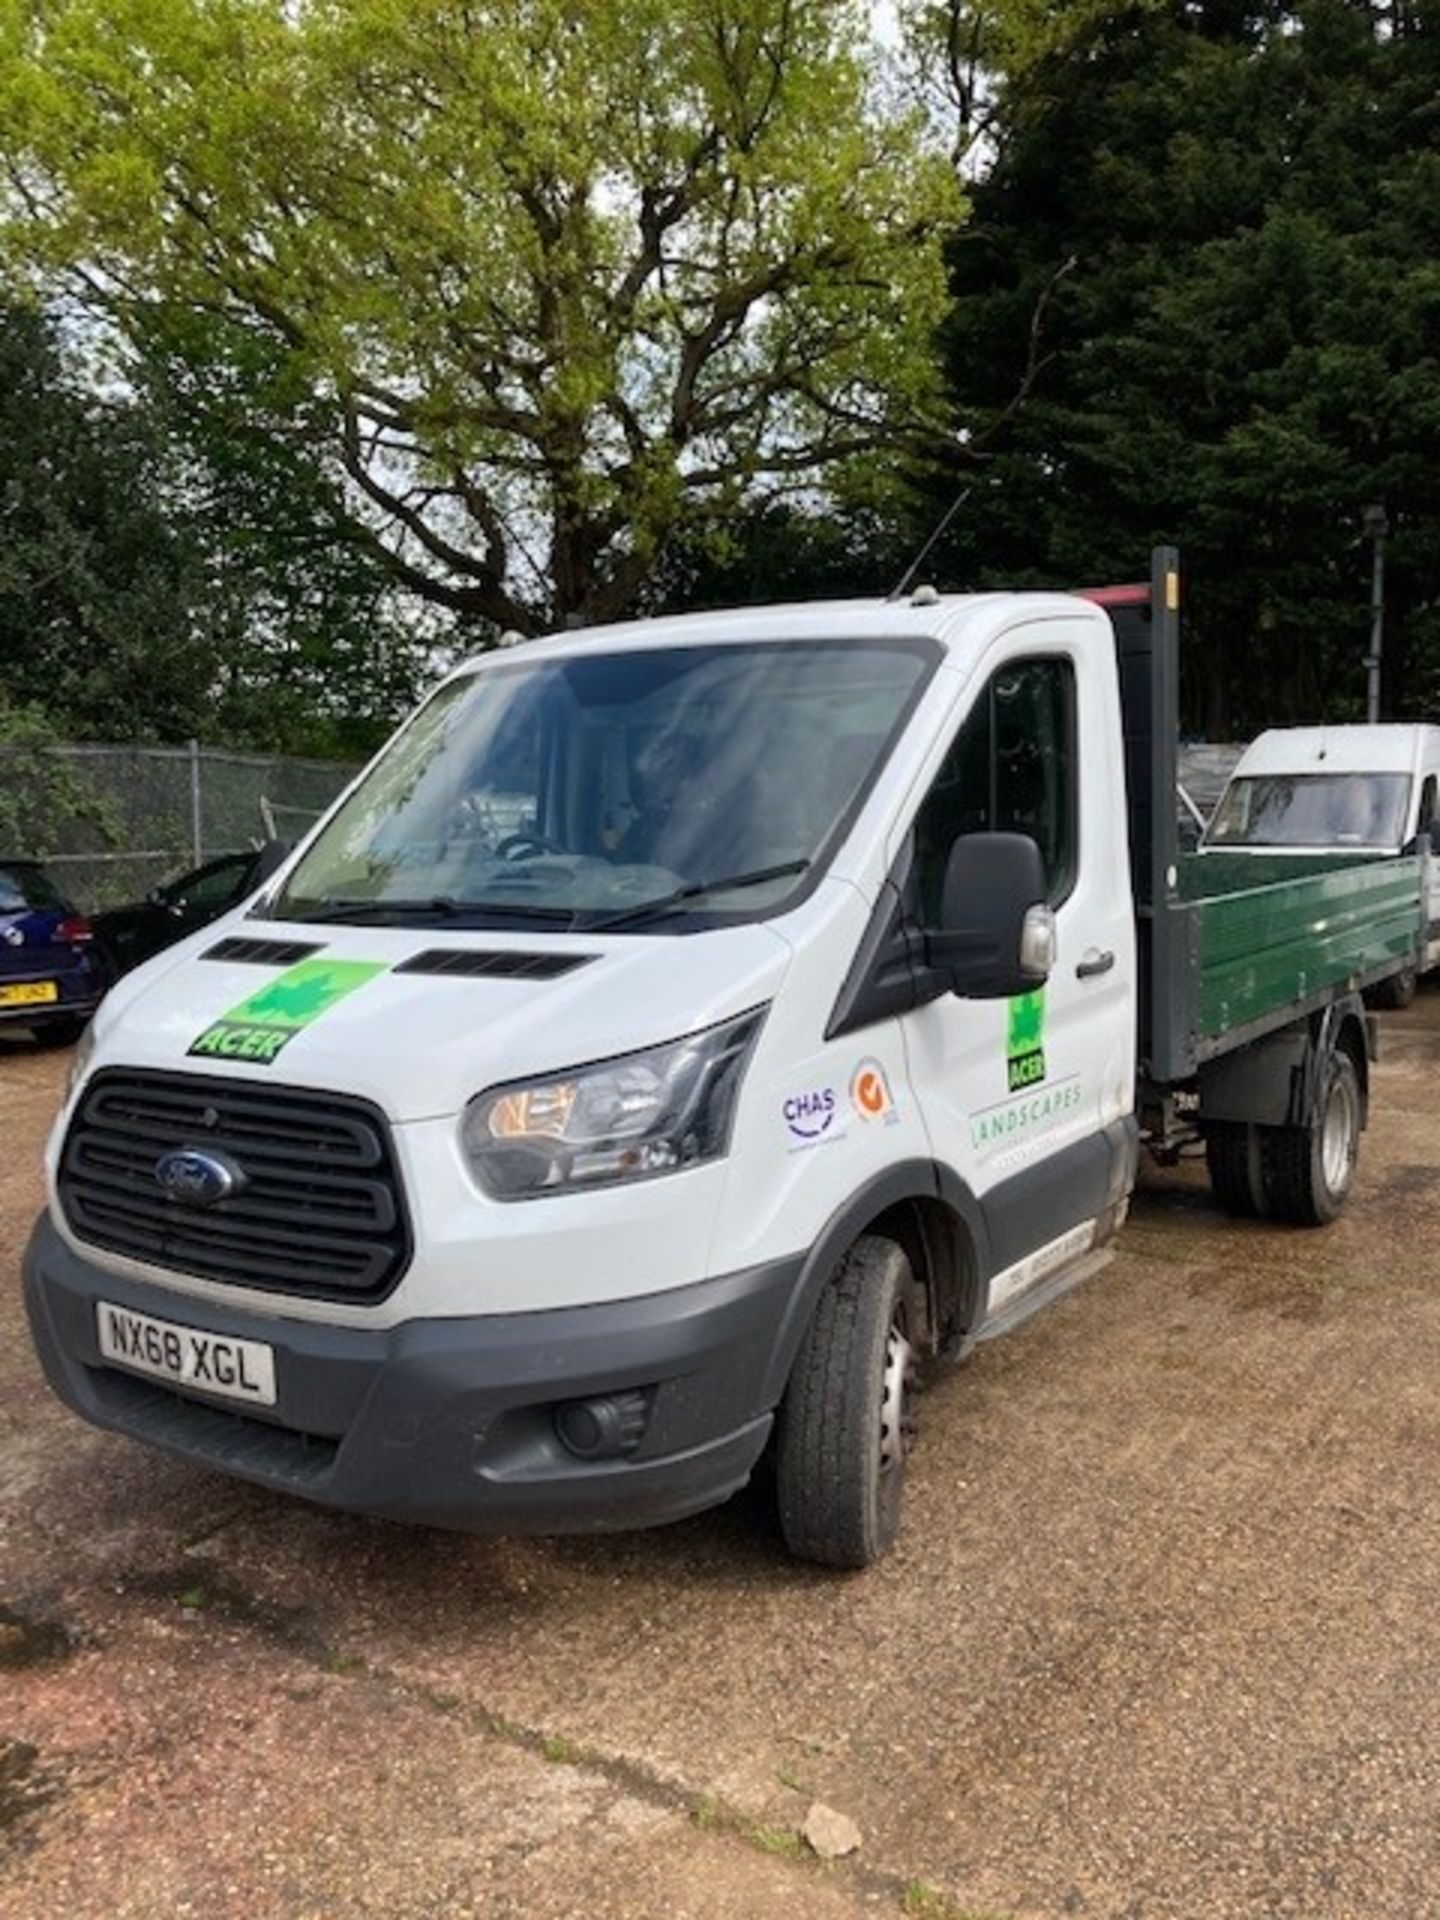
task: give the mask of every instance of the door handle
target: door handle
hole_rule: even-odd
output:
[[[1111,970],[1115,964],[1115,954],[1112,950],[1100,951],[1091,948],[1077,964],[1075,970],[1077,979],[1088,979],[1103,975]]]

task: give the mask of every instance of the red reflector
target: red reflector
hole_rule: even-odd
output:
[[[81,916],[75,916],[62,921],[56,929],[56,939],[62,943],[75,944],[92,941],[94,937],[92,928],[88,920]]]
[[[1074,589],[1076,595],[1103,607],[1149,606],[1152,599],[1152,589],[1149,583],[1128,584]]]

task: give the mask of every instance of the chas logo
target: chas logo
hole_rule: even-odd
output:
[[[788,1097],[784,1102],[782,1111],[789,1132],[797,1139],[807,1141],[818,1139],[828,1131],[834,1122],[837,1109],[837,1097],[833,1088],[827,1087]]]

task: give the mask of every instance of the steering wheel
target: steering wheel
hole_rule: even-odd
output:
[[[518,861],[548,852],[564,856],[568,856],[569,850],[557,842],[537,832],[527,831],[509,834],[497,844],[494,851],[496,857],[507,860]]]

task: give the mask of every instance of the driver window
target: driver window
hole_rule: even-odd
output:
[[[1064,658],[1009,662],[993,675],[962,724],[915,822],[915,867],[922,919],[931,926],[938,922],[945,871],[952,845],[962,835],[984,830],[1026,833],[1038,843],[1045,864],[1050,905],[1058,905],[1069,893],[1075,876],[1077,845],[1075,695],[1073,666]]]

